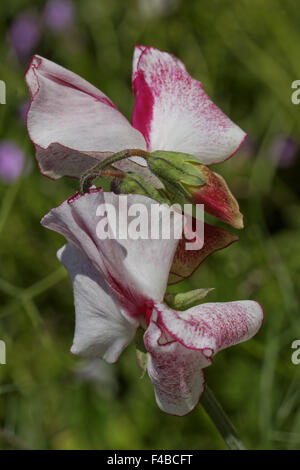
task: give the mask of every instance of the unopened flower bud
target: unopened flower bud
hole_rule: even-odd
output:
[[[177,202],[181,204],[189,202],[196,204],[204,204],[206,212],[229,224],[235,228],[239,229],[243,228],[243,217],[239,210],[239,206],[237,202],[224,179],[219,175],[208,168],[191,155],[174,152],[157,151],[152,153],[147,160],[148,166],[153,173],[161,179],[172,202]]]

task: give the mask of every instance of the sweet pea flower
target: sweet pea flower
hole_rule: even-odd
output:
[[[179,276],[184,264],[191,262],[182,254],[182,245],[175,236],[179,219],[175,217],[174,230],[170,239],[99,239],[96,235],[99,218],[95,217],[98,205],[107,204],[114,206],[117,220],[124,220],[117,195],[97,189],[92,189],[84,195],[78,194],[50,211],[42,220],[42,225],[63,235],[68,243],[58,251],[58,257],[69,272],[73,284],[76,318],[75,336],[71,351],[81,356],[102,358],[109,363],[116,363],[121,353],[134,338],[138,330],[142,329],[144,345],[147,352],[147,371],[154,387],[157,404],[163,411],[175,415],[184,416],[196,407],[205,389],[204,368],[211,364],[213,355],[225,348],[249,339],[260,329],[263,319],[262,308],[255,301],[239,301],[224,303],[204,303],[184,311],[177,311],[168,307],[163,301],[170,271]],[[151,204],[158,204],[148,197],[137,195],[128,195],[128,207],[135,203],[143,204],[151,213]],[[114,218],[107,209],[108,232],[114,231]],[[164,211],[172,210],[164,206]]]
[[[222,162],[232,156],[244,141],[246,134],[223,113],[212,101],[205,92],[201,83],[190,76],[182,62],[171,54],[150,47],[140,46],[135,47],[133,62],[132,81],[135,101],[131,125],[107,96],[92,85],[74,73],[48,60],[37,55],[33,57],[26,74],[26,79],[31,95],[31,104],[27,119],[28,131],[36,149],[36,156],[42,173],[54,179],[64,176],[73,176],[78,177],[108,156],[125,149],[137,149],[150,151],[163,150],[190,154],[206,165]],[[159,180],[150,172],[144,159],[138,156],[133,156],[128,160],[114,164],[120,169],[137,173],[146,180],[159,187]]]

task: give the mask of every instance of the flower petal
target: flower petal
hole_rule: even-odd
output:
[[[129,310],[132,316],[143,315],[142,309],[148,299],[162,300],[166,287],[169,271],[178,241],[175,235],[181,234],[182,226],[180,222],[182,216],[173,212],[168,208],[147,197],[139,195],[125,195],[119,196],[113,193],[107,193],[96,189],[82,196],[77,195],[53,209],[43,218],[41,223],[48,228],[58,232],[80,249],[92,262],[96,269],[104,274],[119,301]],[[147,217],[151,215],[151,210],[154,205],[162,210],[164,214],[170,215],[172,221],[174,217],[174,233],[170,231],[170,239],[157,238],[135,239],[128,233],[132,222],[138,218],[134,215],[128,215],[128,211],[134,213],[133,209],[145,212]],[[99,226],[100,220],[109,226],[107,231],[115,238],[99,238]],[[103,215],[100,219],[99,206]]]
[[[173,338],[187,348],[195,350],[201,350],[208,357],[227,347],[246,341],[255,335],[261,327],[263,322],[263,311],[260,305],[256,302],[248,300],[249,301],[240,301],[220,303],[207,303],[196,306],[182,312],[178,312],[169,308],[164,304],[155,304],[154,308],[157,312],[159,320],[163,326]]]
[[[205,380],[202,368],[210,365],[211,361],[204,356],[201,351],[195,351],[186,348],[176,341],[171,341],[167,342],[163,341],[164,335],[157,323],[151,321],[149,326],[144,336],[145,347],[149,351],[147,368],[149,376],[154,387],[157,404],[164,412],[174,415],[182,416],[192,411],[197,405],[205,389]]]
[[[82,152],[68,148],[56,143],[49,145],[48,149],[44,149],[35,144],[36,153],[36,157],[41,173],[53,179],[57,179],[64,175],[77,178],[103,160],[112,153]],[[132,157],[115,163],[113,166],[124,172],[132,172],[137,174],[149,184],[151,184],[156,188],[162,188],[163,186],[159,179],[145,166],[142,158],[138,157]]]
[[[245,138],[246,134],[223,113],[211,100],[205,92],[201,83],[191,77],[180,60],[168,53],[149,47],[140,46],[135,55],[133,75],[133,87],[135,99],[135,105],[133,115],[133,126],[143,133],[149,150],[166,150],[187,153],[194,155],[205,165],[221,162],[233,155],[238,149]]]
[[[67,244],[59,250],[58,255],[59,260],[64,264],[70,275],[73,284],[76,315],[76,324],[74,340],[71,352],[78,355],[88,357],[100,357],[110,363],[115,362],[126,346],[131,342],[135,335],[138,324],[131,319],[114,300],[109,287],[99,272],[92,264],[90,260],[77,248],[71,244]]]
[[[211,171],[208,167],[204,166],[201,173],[205,176],[206,184],[198,187],[186,185],[192,197],[192,202],[195,204],[205,204],[205,211],[237,229],[241,229],[244,227],[243,220],[243,216],[240,212],[239,205],[237,201],[231,192],[224,178],[218,174]]]
[[[58,143],[52,143],[46,150],[38,145],[35,145],[35,156],[41,173],[52,179],[57,179],[63,176],[75,177],[77,178],[85,172],[96,165],[100,160],[106,158],[104,153],[100,159],[98,154],[97,157],[93,157],[92,152],[80,152],[64,146]],[[110,156],[109,152],[106,156]]]
[[[95,157],[98,160],[112,153],[128,148],[138,148],[145,149],[145,142],[143,137],[127,120],[117,109],[113,102],[104,94],[79,76],[52,62],[39,56],[34,56],[26,74],[26,80],[30,90],[32,102],[27,117],[27,122],[29,134],[33,142],[38,149],[37,156],[42,172],[47,175],[55,178],[66,175],[75,176],[80,176],[83,168],[89,168],[91,157]],[[51,163],[50,154],[47,149],[55,144],[55,152]],[[132,158],[141,165],[146,166],[144,160],[137,157]],[[86,164],[77,161],[82,158],[87,160]],[[56,156],[59,156],[60,164],[56,165]],[[80,156],[76,157],[76,152],[80,152]],[[95,154],[89,156],[90,151]]]
[[[227,231],[221,228],[210,225],[211,224],[204,223],[204,246],[199,250],[188,250],[185,248],[187,240],[184,236],[178,244],[170,271],[168,285],[177,283],[190,276],[196,271],[199,266],[208,256],[216,251],[223,249],[239,239],[238,237]]]

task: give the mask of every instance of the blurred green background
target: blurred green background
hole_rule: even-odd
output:
[[[207,300],[220,301],[255,299],[263,305],[266,317],[263,329],[253,340],[220,353],[206,373],[207,381],[250,449],[300,449],[300,367],[291,363],[291,343],[300,337],[300,215],[299,154],[300,106],[291,103],[291,83],[300,77],[300,9],[294,0],[184,1],[122,0],[86,0],[69,3],[69,21],[58,27],[60,15],[51,23],[49,2],[41,1],[12,0],[0,3],[0,79],[7,83],[6,105],[0,105],[0,143],[8,140],[19,146],[26,156],[23,174],[13,182],[0,180],[0,338],[7,344],[7,365],[0,365],[0,448],[63,449],[222,449],[227,448],[201,406],[185,418],[169,417],[157,408],[149,378],[143,378],[136,362],[134,345],[127,348],[116,365],[107,366],[100,361],[84,361],[69,354],[74,326],[74,311],[71,283],[56,258],[56,251],[64,242],[62,237],[41,227],[39,221],[46,212],[72,194],[79,186],[75,180],[62,179],[54,183],[40,175],[34,160],[34,152],[25,130],[24,111],[29,96],[24,81],[24,75],[31,53],[38,53],[77,73],[105,92],[130,120],[133,107],[131,88],[131,63],[134,44],[139,43],[170,51],[183,61],[192,75],[203,82],[206,90],[218,106],[249,134],[248,141],[235,157],[216,168],[225,178],[240,203],[246,223],[239,242],[211,256],[182,288],[216,287]],[[25,15],[33,19],[26,34],[32,36],[32,44],[23,43],[17,26]]]

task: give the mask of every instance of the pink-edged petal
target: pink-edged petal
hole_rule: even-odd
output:
[[[263,311],[261,307],[256,301],[240,301],[220,303],[207,303],[196,306],[182,312],[178,312],[169,308],[164,304],[155,304],[155,310],[161,323],[171,336],[187,348],[195,350],[201,350],[208,357],[223,349],[247,340],[254,336],[262,326],[263,320]]]
[[[133,87],[135,99],[135,105],[133,115],[133,126],[143,133],[149,150],[166,150],[187,153],[194,155],[204,164],[211,164],[224,161],[236,152],[247,135],[219,109],[206,94],[201,83],[191,77],[180,60],[168,53],[160,51],[154,48],[139,46],[134,64],[133,79]]]
[[[64,264],[70,275],[73,284],[75,309],[76,313],[76,323],[74,341],[71,350],[74,354],[87,357],[100,357],[110,363],[115,362],[126,346],[131,342],[135,335],[138,324],[132,318],[128,317],[124,311],[114,300],[109,287],[99,272],[82,252],[72,244],[67,244],[59,250],[58,255],[59,260]]]
[[[37,156],[41,170],[45,174],[54,178],[66,175],[71,176],[80,176],[82,169],[86,170],[92,162],[91,158],[101,159],[110,154],[128,148],[138,148],[145,149],[145,142],[141,133],[134,129],[124,116],[120,113],[114,104],[106,95],[77,75],[50,61],[39,56],[34,56],[26,73],[26,81],[29,87],[31,95],[31,104],[27,118],[28,131],[31,139],[38,149]],[[144,160],[133,156],[133,160],[146,167]],[[49,148],[55,150],[51,166]],[[81,158],[87,160],[86,164],[81,162]],[[75,152],[80,152],[80,156],[75,156]],[[56,166],[56,158],[60,160]]]
[[[133,59],[132,64],[132,72],[133,76],[134,76],[138,69],[138,66],[139,60],[143,52],[146,48],[145,46],[141,45],[136,45],[134,49]]]
[[[193,410],[197,405],[205,389],[205,380],[202,368],[209,366],[211,361],[204,356],[201,351],[197,351],[186,348],[176,341],[166,341],[164,333],[156,322],[151,321],[149,326],[144,336],[144,340],[145,346],[148,352],[148,361],[147,368],[149,376],[153,385],[158,406],[165,412],[173,415],[182,416],[187,414]]]
[[[210,225],[211,224],[204,223],[204,243],[202,248],[198,250],[187,250],[186,247],[187,240],[185,236],[178,243],[171,268],[168,283],[170,285],[179,282],[191,276],[197,269],[202,262],[210,255],[216,251],[223,249],[239,239],[237,236],[221,228]]]
[[[130,312],[133,317],[144,314],[140,309],[144,307],[147,300],[151,299],[162,300],[166,287],[169,271],[178,241],[176,237],[181,234],[181,216],[173,212],[168,208],[147,197],[139,195],[123,195],[119,196],[113,193],[107,193],[96,189],[82,196],[78,195],[66,201],[56,208],[52,209],[42,220],[41,224],[61,234],[81,250],[92,261],[93,265],[105,275],[116,296],[119,296],[119,300]],[[127,237],[126,223],[130,229],[131,222],[137,218],[136,211],[143,210],[150,218],[152,206],[161,207],[164,213],[171,214],[172,224],[175,228],[170,234],[170,239],[159,238],[155,239],[149,237],[145,239],[132,239],[131,235]],[[99,224],[102,219],[108,227],[107,231],[116,238],[99,239]],[[100,217],[99,207],[102,208]],[[133,211],[131,216],[128,211]],[[106,223],[104,215],[106,211]],[[124,231],[122,236],[120,230]],[[112,213],[116,214],[116,219]],[[148,225],[150,229],[150,219]]]

